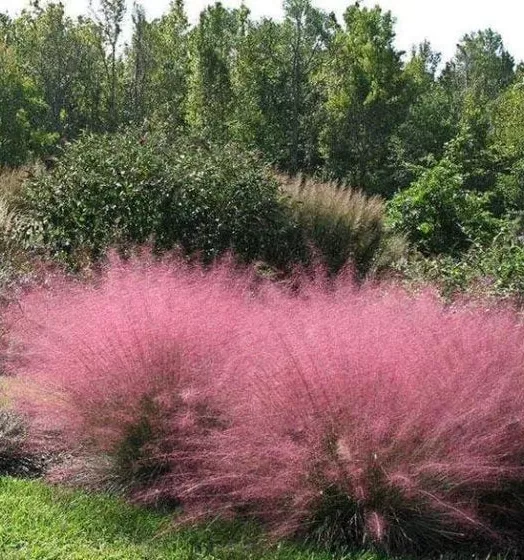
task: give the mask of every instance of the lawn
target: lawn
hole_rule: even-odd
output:
[[[114,497],[90,494],[47,485],[39,481],[29,481],[0,477],[0,560],[223,560],[394,560],[389,557],[370,552],[335,555],[291,544],[268,545],[259,531],[249,526],[213,524],[197,529],[173,529],[170,516],[131,506]],[[476,559],[470,554],[464,557],[441,555],[440,560]],[[488,556],[489,560],[502,560],[503,557]]]
[[[256,530],[241,527],[211,525],[201,529],[181,530],[171,529],[169,516],[129,506],[114,498],[101,495],[92,495],[49,486],[37,481],[25,481],[2,477],[0,481],[0,559],[5,560],[158,560],[164,559],[175,560],[329,560],[332,555],[289,545],[269,546],[264,544]],[[380,560],[379,556],[367,553],[343,558],[359,560]]]

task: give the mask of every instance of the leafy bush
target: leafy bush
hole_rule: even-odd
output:
[[[33,215],[39,226],[35,233],[40,244],[57,254],[74,259],[77,253],[86,251],[98,257],[110,245],[118,243],[143,243],[152,239],[160,249],[168,249],[178,244],[189,253],[197,252],[207,259],[212,259],[225,251],[234,250],[239,257],[249,260],[262,259],[275,264],[294,252],[296,236],[285,209],[279,204],[277,186],[255,155],[238,149],[232,145],[220,147],[208,144],[201,140],[180,138],[170,142],[159,132],[142,138],[138,133],[127,132],[114,135],[86,135],[77,142],[66,147],[58,166],[52,173],[40,175],[29,187],[27,195]]]
[[[398,236],[390,235],[385,226],[385,205],[379,197],[368,197],[359,191],[340,187],[333,183],[318,183],[313,180],[299,177],[293,178],[282,176],[280,180],[282,192],[288,197],[296,221],[303,232],[306,240],[318,250],[320,257],[324,259],[329,270],[336,273],[348,264],[352,264],[360,276],[385,268],[398,260],[405,250],[403,239]]]
[[[463,297],[467,294],[471,297],[487,297],[497,299],[509,299],[520,307],[524,302],[524,243],[522,217],[501,221],[500,230],[489,245],[476,244],[458,258],[443,255],[435,257],[425,257],[415,253],[398,267],[407,282],[424,283],[429,281],[437,285],[445,296],[450,298]]]
[[[489,540],[492,545],[522,545],[524,426],[523,372],[524,356],[524,326],[515,311],[471,305],[445,306],[427,291],[413,296],[392,285],[356,287],[347,277],[329,281],[319,277],[302,278],[289,289],[254,279],[252,275],[223,266],[206,271],[178,263],[115,264],[91,286],[65,282],[48,291],[38,288],[9,312],[13,343],[26,350],[11,359],[12,369],[25,383],[20,400],[35,419],[32,437],[40,429],[54,430],[66,447],[92,458],[81,467],[107,465],[106,477],[117,477],[136,499],[152,502],[181,500],[189,520],[202,515],[256,517],[280,534],[310,535],[324,543],[375,544],[391,549],[406,548],[441,550],[449,543]]]
[[[480,194],[474,191],[469,191],[464,188],[464,179],[458,166],[445,159],[434,167],[428,170],[409,188],[397,194],[390,203],[388,208],[389,224],[395,231],[406,234],[411,241],[425,254],[457,254],[467,249],[475,240],[486,241],[493,237],[498,228],[498,221],[490,212],[490,194]]]
[[[516,212],[524,212],[524,159],[520,159],[513,163],[506,172],[498,175],[493,195],[502,215],[504,213],[509,214]]]

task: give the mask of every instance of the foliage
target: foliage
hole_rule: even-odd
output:
[[[347,278],[332,282],[317,276],[299,278],[291,289],[264,282],[227,266],[206,271],[182,263],[131,262],[124,266],[115,262],[92,286],[60,281],[49,291],[37,289],[10,311],[13,338],[23,349],[10,363],[26,385],[19,395],[24,410],[32,412],[39,428],[52,429],[69,449],[83,448],[100,465],[104,456],[114,469],[125,456],[130,472],[148,473],[144,478],[127,480],[133,498],[146,502],[181,500],[188,518],[245,516],[264,521],[279,534],[308,536],[326,545],[340,543],[359,546],[370,543],[390,549],[441,550],[454,543],[488,542],[490,546],[521,545],[523,512],[521,467],[524,414],[521,396],[523,352],[521,319],[510,309],[458,304],[450,308],[426,291],[413,296],[392,285],[355,287]]]
[[[236,49],[243,31],[243,21],[246,15],[244,8],[230,10],[218,2],[201,12],[199,24],[194,30],[191,37],[192,49],[191,68],[188,97],[188,121],[193,128],[204,136],[215,140],[227,138],[227,131],[235,100],[232,84],[232,68]]]
[[[159,249],[168,249],[178,244],[188,253],[198,252],[206,259],[213,259],[225,251],[234,250],[238,256],[249,260],[260,259],[279,265],[293,253],[295,245],[294,228],[278,199],[277,186],[256,156],[233,145],[222,146],[209,144],[205,140],[182,138],[170,139],[159,133],[143,134],[130,131],[115,135],[87,135],[77,142],[66,147],[57,168],[51,174],[42,174],[28,187],[27,196],[32,215],[39,226],[36,233],[41,235],[40,242],[53,253],[74,257],[78,251],[87,251],[97,256],[113,243],[143,243],[152,239]]]
[[[234,86],[238,102],[232,133],[240,140],[261,150],[273,164],[296,173],[299,169],[312,170],[321,163],[318,145],[322,116],[321,112],[322,86],[315,77],[324,62],[325,52],[333,37],[335,30],[334,19],[314,7],[309,0],[293,0],[284,3],[285,20],[281,25],[268,19],[258,23],[249,23],[239,46],[234,75]]]
[[[45,130],[45,125],[42,117],[46,109],[44,103],[39,99],[34,83],[27,77],[23,73],[17,62],[12,48],[3,43],[0,35],[0,65],[2,69],[0,76],[0,167],[20,165],[24,163],[34,155],[40,155],[57,139]]]
[[[509,216],[524,211],[524,159],[519,159],[510,164],[505,173],[498,174],[494,189],[494,198],[497,200],[502,212]]]
[[[393,157],[392,170],[396,184],[400,190],[407,188],[417,177],[433,163],[441,159],[445,152],[445,147],[454,137],[458,131],[451,110],[450,98],[442,87],[432,86],[430,91],[420,95],[410,107],[407,118],[398,129],[396,134],[391,141],[392,159]]]
[[[28,10],[24,10],[19,18],[13,21],[13,31],[12,46],[27,77],[34,85],[35,91],[34,95],[45,108],[43,122],[48,130],[56,134],[56,139],[75,136],[85,127],[100,129],[104,116],[104,92],[106,85],[104,74],[104,63],[101,56],[101,37],[94,22],[88,19],[80,19],[76,21],[66,16],[64,4],[51,2],[43,8],[37,2],[33,2]],[[43,155],[47,155],[45,144],[42,148]]]
[[[378,6],[372,9],[362,8],[358,2],[349,7],[344,15],[346,30],[336,33],[331,49],[330,62],[322,68],[320,78],[325,85],[326,95],[324,107],[325,121],[321,138],[321,149],[326,161],[326,167],[338,178],[345,178],[352,187],[383,194],[390,194],[386,166],[388,158],[388,140],[391,134],[401,122],[403,110],[402,104],[403,88],[400,53],[394,47],[393,17],[390,12],[383,13]]]
[[[392,161],[391,166],[397,188],[403,189],[410,185],[421,171],[430,166],[431,162],[440,160],[444,154],[446,144],[454,138],[458,131],[458,125],[453,96],[437,79],[437,70],[442,57],[433,50],[427,41],[412,50],[411,57],[403,69],[403,77],[406,84],[406,92],[408,103],[406,116],[391,139]]]
[[[132,46],[128,53],[128,65],[130,97],[132,102],[127,107],[130,122],[141,123],[146,118],[168,124],[173,130],[185,125],[187,114],[187,99],[189,75],[189,25],[182,1],[177,0],[171,3],[169,11],[158,20],[147,22],[143,8],[136,6],[134,17],[134,30]]]
[[[298,226],[304,233],[308,242],[312,244],[331,272],[337,273],[346,266],[352,266],[357,274],[362,277],[378,272],[383,268],[387,268],[400,259],[404,252],[405,246],[401,238],[390,234],[385,225],[385,204],[379,197],[366,197],[362,192],[331,183],[319,183],[307,178],[280,177],[283,193],[288,196]]]
[[[488,140],[492,151],[499,159],[501,168],[495,181],[496,185],[494,189],[506,212],[521,212],[524,208],[524,201],[522,197],[524,176],[524,144],[521,139],[524,129],[524,122],[522,118],[522,104],[524,100],[522,84],[519,82],[504,92],[497,101],[494,110]]]
[[[495,100],[504,89],[513,82],[515,61],[511,55],[505,48],[502,37],[490,28],[465,35],[457,46],[457,50],[455,56],[446,66],[443,77],[458,94],[471,93],[478,101]]]
[[[99,0],[99,9],[96,17],[99,30],[99,36],[101,39],[101,45],[105,55],[103,58],[106,78],[108,84],[107,111],[107,121],[109,130],[114,131],[120,122],[118,102],[119,70],[118,65],[119,59],[117,50],[119,45],[121,35],[123,31],[123,23],[127,4],[126,0]]]
[[[87,132],[114,132],[122,129],[160,124],[172,134],[195,135],[226,145],[233,142],[248,150],[259,150],[262,159],[284,172],[318,174],[366,191],[389,197],[407,187],[446,155],[461,168],[467,189],[494,193],[497,216],[504,204],[497,189],[522,159],[518,146],[520,74],[500,35],[490,29],[475,31],[463,36],[452,59],[446,63],[427,41],[415,48],[407,60],[395,47],[395,19],[392,13],[351,3],[341,21],[315,7],[311,0],[286,0],[283,5],[284,19],[254,21],[245,5],[233,10],[217,3],[206,8],[196,24],[190,24],[182,0],[173,1],[164,15],[150,22],[143,6],[136,4],[132,11],[133,31],[127,46],[122,45],[122,27],[129,7],[125,0],[93,0],[90,16],[69,17],[62,3],[33,1],[18,17],[0,16],[0,62],[5,70],[0,80],[0,164],[17,165],[55,152],[61,146]],[[447,148],[454,141],[455,151],[452,157]]]
[[[498,220],[491,214],[489,196],[465,189],[463,176],[459,166],[444,158],[440,163],[429,169],[407,189],[399,193],[392,199],[388,209],[390,226],[397,232],[406,234],[411,241],[425,254],[456,254],[466,249],[476,240],[483,241],[493,236],[498,226]]]
[[[522,212],[524,208],[523,190],[524,178],[524,145],[522,138],[524,131],[524,121],[522,117],[522,105],[524,101],[522,83],[518,83],[504,92],[496,102],[493,112],[487,140],[491,151],[498,160],[498,172],[492,187],[498,200],[504,212],[509,213]]]
[[[442,293],[447,297],[481,297],[493,299],[507,299],[522,307],[524,295],[524,248],[522,234],[522,218],[502,222],[499,233],[495,235],[491,243],[484,245],[475,244],[458,258],[443,256],[428,258],[413,256],[399,267],[407,282],[431,282],[438,286]]]

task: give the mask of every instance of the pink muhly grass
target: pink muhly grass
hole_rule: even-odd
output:
[[[255,291],[252,275],[223,264],[206,271],[180,263],[114,263],[94,285],[63,283],[50,290],[38,289],[21,300],[21,309],[8,313],[15,353],[11,369],[25,381],[25,410],[32,411],[38,429],[52,430],[67,449],[81,448],[90,460],[72,469],[79,473],[97,463],[131,483],[133,496],[144,501],[181,500],[188,520],[205,516],[248,516],[263,520],[278,535],[312,535],[325,542],[372,543],[391,548],[439,547],[448,542],[488,539],[499,544],[521,540],[524,521],[524,329],[516,313],[508,309],[485,309],[479,305],[445,306],[428,292],[412,296],[390,284],[356,286],[348,277],[329,283],[320,275],[301,279],[287,288],[262,281]]]
[[[227,429],[214,433],[216,450],[207,458],[208,475],[187,491],[186,502],[212,511],[239,512],[265,519],[278,534],[310,533],[327,542],[377,543],[391,548],[433,546],[479,538],[503,539],[524,520],[523,494],[506,504],[507,497],[524,482],[524,390],[523,386],[524,330],[514,312],[470,307],[446,308],[428,293],[413,298],[393,286],[355,288],[344,283],[331,292],[313,287],[300,297],[273,291],[248,317],[245,336],[238,342],[230,373],[235,382],[229,383],[232,421]]]
[[[18,394],[21,407],[33,417],[33,442],[64,449],[84,457],[85,463],[72,461],[55,472],[55,478],[91,478],[98,468],[109,480],[115,475],[121,484],[138,485],[142,497],[157,499],[162,476],[170,476],[169,498],[176,499],[174,472],[180,479],[197,468],[199,440],[207,431],[222,422],[218,388],[221,382],[224,357],[229,355],[239,314],[244,313],[244,299],[249,297],[244,275],[242,287],[228,264],[222,264],[206,274],[201,267],[175,262],[132,261],[126,264],[114,259],[94,285],[55,279],[50,288],[38,288],[21,299],[19,308],[15,306],[8,312],[13,350],[11,359],[12,369],[23,382]],[[157,485],[149,492],[152,479]]]

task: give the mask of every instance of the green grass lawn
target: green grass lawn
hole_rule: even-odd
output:
[[[267,545],[257,530],[244,526],[228,526],[213,524],[197,529],[176,530],[172,528],[169,516],[130,506],[113,497],[87,494],[47,485],[42,482],[0,478],[0,560],[220,560],[388,560],[383,556],[369,552],[359,554],[336,556],[289,544],[274,546]],[[458,556],[441,556],[450,560],[459,560]],[[471,554],[461,558],[475,560]],[[500,557],[488,556],[492,560]]]
[[[40,482],[0,478],[0,560],[127,560],[132,559],[155,560],[159,559],[182,560],[325,560],[333,558],[331,554],[317,552],[289,545],[274,547],[265,546],[255,530],[236,527],[213,526],[197,529],[175,531],[169,526],[170,517],[126,505],[117,499],[100,495],[91,495],[48,486]],[[345,556],[361,560],[379,560],[379,556],[364,554],[357,557]]]

